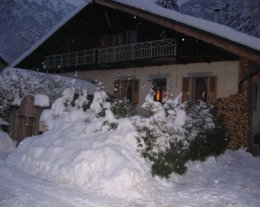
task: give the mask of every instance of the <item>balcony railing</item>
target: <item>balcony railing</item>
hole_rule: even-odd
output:
[[[92,49],[88,50],[84,50],[75,52],[60,54],[55,55],[51,56],[47,56],[45,59],[45,64],[47,68],[55,68],[64,67],[79,66],[83,65],[94,64],[96,59],[96,53],[97,49]]]
[[[176,39],[163,39],[165,40],[160,40],[150,41],[132,44],[124,45],[122,45],[114,47],[99,49],[99,64],[104,63],[119,62],[131,60],[136,60],[154,58],[158,57],[175,56],[176,54]]]
[[[86,50],[75,52],[61,54],[50,56],[45,57],[45,64],[48,69],[54,68],[79,66],[91,64],[96,64],[113,63],[134,60],[149,59],[154,58],[165,57],[176,56],[176,39],[166,39],[160,40],[150,41],[132,44],[122,45],[114,47],[105,48],[99,49],[94,49]]]

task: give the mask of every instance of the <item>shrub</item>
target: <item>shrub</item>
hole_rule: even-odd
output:
[[[216,114],[214,109],[210,109],[205,103],[201,102],[198,105],[192,106],[189,112],[190,119],[187,119],[191,122],[186,124],[187,131],[186,135],[189,145],[188,155],[189,159],[193,161],[198,160],[204,161],[207,157],[212,156],[217,156],[224,153],[228,143],[229,137],[226,129],[224,123],[223,118]]]
[[[143,155],[145,159],[149,160],[151,164],[151,172],[153,176],[157,175],[161,177],[165,177],[168,178],[171,173],[174,172],[181,174],[185,173],[186,169],[185,165],[187,161],[186,153],[187,147],[184,137],[183,130],[173,124],[178,118],[176,110],[182,110],[180,105],[173,105],[177,102],[167,102],[165,109],[161,103],[153,101],[152,91],[146,98],[142,108],[151,116],[147,117],[140,117],[135,120],[135,124],[138,130],[138,135],[137,139],[139,152]]]
[[[185,105],[180,103],[180,101],[166,101],[164,105],[158,102],[153,102],[152,93],[146,97],[143,107],[150,115],[149,117],[138,117],[134,119],[138,132],[137,142],[138,144],[138,150],[143,156],[147,160],[151,163],[151,172],[153,176],[158,175],[158,176],[167,178],[174,172],[180,174],[184,174],[187,169],[186,164],[189,160],[193,161],[198,160],[204,161],[208,156],[217,156],[224,152],[228,143],[228,136],[226,128],[225,130],[223,119],[216,114],[212,109],[208,107],[206,103],[200,102],[196,105],[187,107],[187,112],[185,112]]]

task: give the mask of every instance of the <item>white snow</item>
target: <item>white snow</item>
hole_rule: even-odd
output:
[[[73,88],[69,88],[63,94],[53,105],[51,109],[45,110],[41,118],[48,126],[48,131],[41,135],[27,138],[12,152],[13,148],[10,143],[9,135],[0,132],[0,140],[4,140],[4,153],[11,153],[7,156],[0,156],[0,206],[16,207],[37,206],[53,206],[57,207],[72,206],[82,207],[87,206],[147,206],[151,207],[164,206],[192,207],[209,206],[219,207],[226,206],[246,206],[255,207],[259,206],[260,196],[260,157],[253,157],[244,150],[232,151],[228,150],[225,154],[218,157],[210,157],[204,162],[188,162],[188,172],[182,176],[173,173],[168,180],[152,176],[150,172],[150,164],[138,153],[136,138],[137,132],[129,118],[115,119],[108,105],[99,103],[105,103],[105,95],[98,90],[90,109],[85,111],[78,105],[73,106],[66,104],[72,100]],[[105,109],[105,118],[99,117],[98,114]],[[87,93],[82,93],[78,98],[83,101]],[[111,124],[117,124],[117,129],[111,129]],[[182,113],[178,119],[185,119]],[[95,106],[99,106],[97,111]]]
[[[9,123],[0,117],[0,126],[3,125],[4,125],[8,126],[9,124]]]
[[[60,80],[64,81],[69,82],[76,88],[83,89],[87,89],[89,95],[93,95],[96,90],[96,85],[88,81],[61,75],[49,74],[43,73],[36,71],[28,70],[20,68],[13,68],[7,67],[0,73],[3,75],[5,75],[9,73],[12,75],[12,80],[18,79],[18,77],[30,78],[34,77],[49,76],[53,76],[57,82]],[[18,102],[19,104],[19,99]]]
[[[34,105],[37,106],[44,107],[48,107],[50,104],[49,97],[47,95],[43,94],[38,94],[34,95]]]
[[[32,44],[30,48],[26,51],[19,57],[11,63],[9,63],[10,68],[11,67],[14,67],[35,50],[43,43],[60,28],[68,21],[80,11],[93,0],[86,1],[88,0],[81,0],[71,1],[65,0],[69,3],[72,3],[77,7],[74,9],[59,22],[38,40],[36,43]]]
[[[15,149],[15,142],[10,138],[8,134],[4,132],[0,129],[0,157],[2,153],[3,154],[7,154],[11,152]],[[1,126],[1,122],[0,124]]]
[[[164,8],[152,3],[151,0],[130,0],[132,1],[126,0],[112,0],[114,1],[140,9],[144,10],[157,15],[171,19],[174,21],[197,28],[202,30],[216,35],[251,48],[260,51],[260,38],[257,38],[237,31],[227,26],[216,23],[202,19],[197,18],[179,13],[179,12]],[[155,2],[155,0],[152,1]]]
[[[260,39],[243,33],[235,30],[227,26],[219,24],[209,21],[182,14],[176,11],[171,10],[163,8],[155,4],[155,0],[130,0],[132,1],[126,0],[113,0],[113,1],[128,5],[140,9],[140,8],[144,10],[173,20],[174,21],[179,22],[192,27],[197,28],[202,30],[216,35],[232,41],[253,49],[260,51]],[[69,20],[74,16],[93,0],[85,0],[87,1],[81,0],[73,1],[65,0],[69,3],[73,3],[76,8],[65,17],[51,29],[45,35],[40,37],[38,41],[31,45],[31,47],[20,56],[16,60],[9,64],[11,68],[15,66],[30,54],[36,49],[53,34]],[[181,0],[179,4],[182,4]]]

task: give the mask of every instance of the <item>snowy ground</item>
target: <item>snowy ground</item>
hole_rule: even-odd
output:
[[[173,173],[168,180],[152,176],[150,172],[150,163],[141,156],[137,149],[137,143],[136,139],[137,131],[129,118],[116,119],[113,115],[110,104],[106,101],[106,94],[102,91],[94,93],[94,98],[89,110],[83,111],[82,104],[86,102],[86,93],[80,95],[73,106],[68,104],[72,101],[74,94],[72,89],[66,89],[61,97],[52,104],[52,108],[44,111],[41,118],[48,125],[48,131],[38,136],[27,138],[15,149],[9,136],[0,130],[0,206],[7,207],[99,207],[114,207],[118,206],[133,207],[156,207],[160,206],[171,207],[258,207],[260,202],[260,157],[253,157],[244,150],[232,151],[227,151],[219,157],[210,157],[204,162],[188,162],[188,170],[185,175],[181,176]],[[101,117],[96,115],[105,109],[105,115]]]
[[[48,206],[57,207],[80,207],[93,206],[97,207],[120,206],[176,206],[180,207],[211,206],[221,207],[225,206],[244,207],[255,207],[259,206],[260,198],[260,158],[255,158],[245,152],[241,150],[236,152],[229,152],[217,159],[211,158],[204,163],[197,163],[189,166],[189,172],[183,177],[177,176],[173,176],[171,182],[166,182],[159,187],[163,189],[157,199],[151,198],[132,200],[118,198],[104,195],[63,184],[57,184],[22,171],[15,167],[7,166],[6,159],[3,155],[0,161],[0,206],[17,207],[44,207]]]

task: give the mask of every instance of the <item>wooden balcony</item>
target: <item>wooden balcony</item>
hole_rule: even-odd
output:
[[[97,49],[92,49],[88,50],[84,50],[75,52],[59,54],[51,56],[48,56],[46,57],[44,62],[47,69],[54,69],[67,67],[71,67],[82,66],[90,64],[94,64],[96,59],[96,55]]]
[[[131,44],[122,45],[113,47],[97,49],[93,49],[75,52],[61,54],[50,56],[45,57],[45,64],[47,69],[53,69],[63,67],[71,67],[82,66],[92,64],[104,65],[105,64],[139,60],[146,59],[158,58],[167,57],[172,57],[176,56],[176,49],[177,43],[176,39],[166,39],[162,40],[159,40],[143,42]]]

